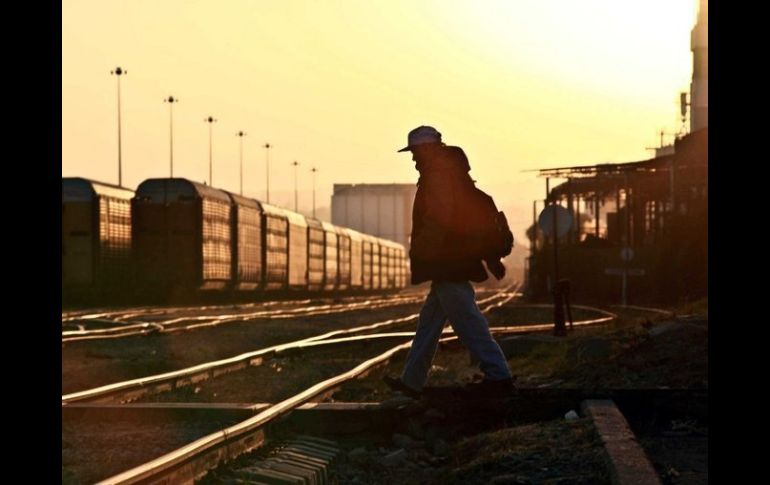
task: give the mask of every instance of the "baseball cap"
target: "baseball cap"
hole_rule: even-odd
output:
[[[441,143],[441,134],[434,127],[423,125],[411,130],[408,135],[408,145],[397,152],[402,152],[411,150],[414,146],[431,143]]]

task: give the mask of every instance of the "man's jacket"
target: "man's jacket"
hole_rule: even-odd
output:
[[[418,163],[417,168],[420,173],[413,208],[410,254],[411,282],[417,284],[426,281],[485,281],[488,277],[480,258],[469,255],[463,245],[459,235],[463,233],[463,221],[458,218],[459,207],[466,203],[464,199],[467,185],[473,183],[469,175],[470,167],[465,153],[458,147],[447,146],[441,151],[441,155],[423,163]]]

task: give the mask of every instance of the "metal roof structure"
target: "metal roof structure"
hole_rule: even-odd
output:
[[[182,178],[157,178],[146,180],[139,185],[136,192],[137,197],[146,198],[153,202],[158,203],[176,199],[183,197],[194,197],[214,199],[229,203],[232,201],[227,193],[218,189]]]
[[[570,179],[553,187],[549,196],[558,198],[570,194],[597,194],[604,195],[630,185],[650,193],[668,190],[672,167],[678,178],[684,177],[698,183],[703,179],[707,180],[708,156],[708,128],[690,134],[676,141],[674,153],[642,161],[619,163],[607,163],[592,165],[543,169],[539,170],[539,177],[564,178]]]
[[[235,205],[239,206],[243,206],[253,208],[261,211],[259,204],[255,199],[249,198],[227,191],[225,191],[230,197]]]
[[[305,216],[295,212],[269,204],[260,201],[259,203],[263,211],[268,214],[283,216],[292,224],[298,226],[307,227],[308,223]]]
[[[90,201],[97,196],[104,196],[130,200],[134,195],[134,191],[127,188],[87,179],[80,177],[64,177],[62,180],[62,200],[69,202],[86,202]]]
[[[670,170],[671,164],[676,164],[676,169],[708,165],[708,128],[704,128],[681,138],[675,141],[675,153],[641,161],[618,163],[607,163],[579,166],[542,169],[538,170],[538,176],[543,177],[565,178],[602,177],[635,172],[653,172],[661,170]]]
[[[571,178],[576,177],[590,177],[622,174],[628,172],[646,172],[659,170],[663,169],[668,170],[671,162],[675,155],[666,155],[659,157],[642,161],[619,163],[606,163],[593,165],[540,169],[538,176],[543,177]]]

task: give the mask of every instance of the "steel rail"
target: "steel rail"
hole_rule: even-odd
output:
[[[302,392],[276,404],[254,416],[242,422],[198,439],[178,449],[139,466],[99,482],[103,485],[146,483],[168,483],[191,482],[203,476],[208,470],[217,466],[220,462],[229,461],[237,456],[260,446],[265,442],[265,428],[268,424],[318,395],[331,390],[347,381],[360,376],[374,367],[388,361],[394,354],[411,346],[411,341],[392,348],[380,355],[366,361],[349,371],[318,383]]]
[[[143,306],[127,308],[120,310],[106,310],[90,309],[62,312],[62,322],[67,322],[75,320],[85,320],[109,317],[117,320],[157,314],[162,314],[174,311],[191,311],[212,310],[235,307],[244,309],[254,307],[266,307],[284,304],[308,304],[315,299],[308,298],[300,300],[275,300],[233,304],[175,306]],[[418,296],[421,291],[406,291],[393,296],[403,297]],[[351,300],[376,297],[378,295],[356,295],[343,298]],[[328,295],[319,295],[317,299],[332,297]],[[94,311],[98,313],[88,313]]]
[[[265,426],[318,395],[329,391],[350,380],[364,375],[377,366],[387,363],[396,353],[411,347],[412,341],[394,347],[379,355],[366,361],[347,372],[321,382],[294,396],[274,405],[254,416],[242,422],[198,439],[191,443],[146,463],[99,482],[100,485],[134,484],[139,483],[167,483],[192,482],[206,474],[209,470],[244,453],[263,445],[266,440]],[[456,340],[457,335],[440,339],[440,343]],[[516,296],[515,292],[507,296],[507,301]],[[412,336],[414,332],[406,332],[404,336]],[[490,305],[484,311],[488,310],[497,305]]]
[[[397,299],[382,299],[382,303],[376,303],[371,300],[350,304],[330,305],[284,310],[263,311],[244,314],[234,314],[207,316],[182,317],[156,322],[146,322],[124,325],[117,321],[108,321],[116,325],[105,329],[62,331],[62,343],[77,341],[106,339],[162,333],[170,333],[220,325],[222,324],[259,318],[283,319],[324,315],[354,311],[364,308],[369,309],[376,309],[415,303],[423,299],[411,297]],[[175,326],[176,323],[202,320],[203,323]]]
[[[657,308],[640,306],[632,305],[612,305],[613,308],[629,309],[634,310],[644,311],[654,313],[662,314],[670,317],[674,317],[676,315],[674,311],[671,311]]]
[[[228,358],[201,364],[178,370],[146,377],[106,385],[95,388],[63,395],[62,404],[85,401],[106,402],[133,400],[147,394],[167,391],[192,384],[251,366],[260,365],[264,359],[286,350],[300,347],[304,344],[341,335],[350,335],[407,322],[418,318],[418,313],[408,316],[344,330],[337,330],[295,341],[265,348]],[[515,291],[511,293],[503,291],[478,302],[484,303],[502,296],[505,297],[502,303],[491,305],[481,311],[485,312],[494,307],[501,305],[518,295]]]

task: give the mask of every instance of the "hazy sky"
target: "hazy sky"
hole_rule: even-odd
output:
[[[697,11],[697,0],[360,0],[124,0],[62,0],[62,176],[80,176],[117,184],[117,78],[109,74],[117,65],[129,71],[121,80],[123,184],[134,189],[143,179],[169,175],[169,105],[162,100],[172,94],[181,101],[174,105],[174,175],[202,182],[208,179],[209,156],[208,115],[220,120],[213,125],[213,182],[216,187],[239,191],[239,147],[236,132],[244,129],[244,195],[265,199],[265,143],[270,142],[270,201],[292,208],[294,184],[292,161],[299,161],[299,211],[309,212],[312,203],[310,166],[317,166],[317,206],[328,206],[334,183],[415,183],[417,176],[410,154],[395,152],[406,144],[407,131],[424,123],[438,128],[447,144],[462,145],[471,160],[472,176],[506,211],[518,241],[524,243],[524,228],[531,222],[532,200],[544,196],[544,182],[524,169],[642,160],[659,141],[658,132],[679,130],[678,92],[689,90],[692,60],[689,42]]]

